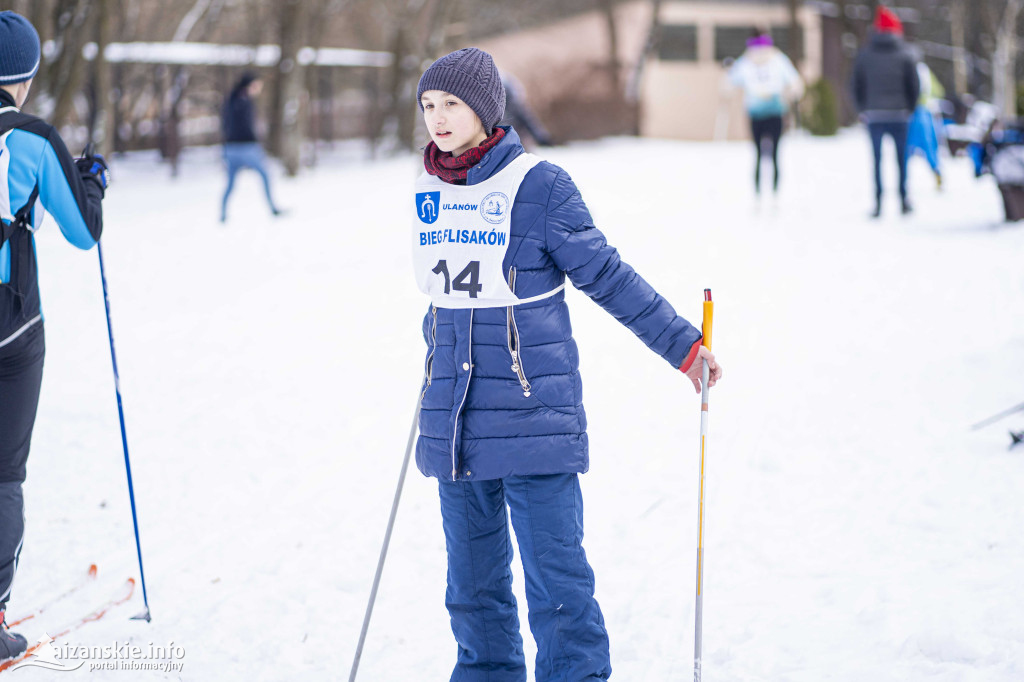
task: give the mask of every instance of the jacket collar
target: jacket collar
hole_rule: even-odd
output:
[[[505,129],[505,134],[495,147],[485,154],[481,161],[468,171],[466,184],[471,185],[480,183],[488,179],[500,171],[525,151],[518,135],[511,126],[499,126]]]
[[[14,98],[7,90],[0,89],[0,107],[17,107]]]

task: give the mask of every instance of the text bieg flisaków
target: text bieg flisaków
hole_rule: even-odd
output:
[[[430,231],[419,232],[420,246],[450,243],[457,244],[477,244],[493,246],[505,246],[507,237],[506,233],[493,230],[442,229]]]

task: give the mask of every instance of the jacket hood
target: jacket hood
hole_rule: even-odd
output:
[[[756,46],[748,47],[745,53],[746,57],[759,66],[766,64],[776,57],[781,51],[776,47],[769,44],[765,46]]]
[[[882,33],[876,32],[871,35],[870,44],[873,48],[891,51],[898,50],[903,43],[902,39],[897,35],[893,33]]]

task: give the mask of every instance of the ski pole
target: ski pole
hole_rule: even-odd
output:
[[[700,444],[699,522],[696,581],[694,670],[694,682],[701,682],[702,650],[702,611],[703,589],[703,545],[705,461],[708,424],[709,377],[710,373],[709,365],[707,359],[703,360],[701,403]],[[702,345],[710,350],[712,345],[713,304],[710,289],[705,288],[704,293],[702,335]]]
[[[382,575],[383,568],[389,546],[403,487],[418,426],[418,417],[420,410],[420,403],[418,400],[409,434],[407,445],[382,546],[380,553],[372,586],[348,682],[355,682],[358,669],[378,589]]]
[[[108,333],[113,370],[121,434],[132,514],[135,539],[140,571],[140,580],[142,588],[145,610],[132,618],[149,622],[151,618],[145,581],[137,515],[128,447],[117,363],[112,329],[108,291],[101,245],[97,241],[97,249],[99,258]]]
[[[1024,403],[1021,403],[972,425],[970,429],[975,430],[984,427],[1014,413],[1024,410]]]

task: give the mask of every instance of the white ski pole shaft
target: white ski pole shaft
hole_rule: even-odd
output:
[[[396,489],[392,507],[373,582],[349,678],[349,682],[355,682],[358,669],[379,585],[381,580],[384,564],[389,546],[406,475],[417,430],[420,403],[418,399],[408,439],[407,446]]]
[[[705,469],[707,449],[709,389],[708,385],[710,373],[708,362],[703,360],[701,404],[700,441],[699,524],[696,579],[695,625],[694,669],[694,682],[701,682],[702,674],[702,627],[703,593],[704,545],[703,531],[704,527]],[[702,344],[710,350],[712,338],[713,306],[710,289],[705,289],[704,294],[702,334]]]

